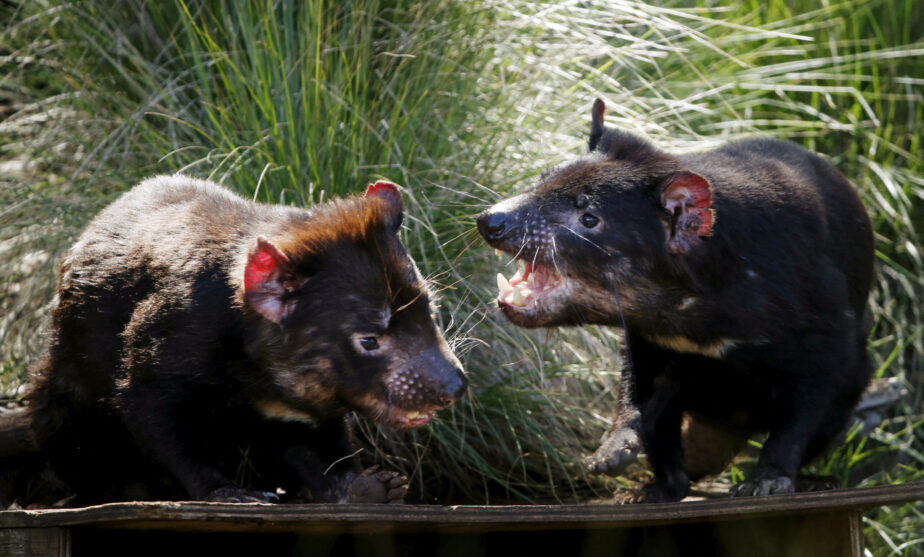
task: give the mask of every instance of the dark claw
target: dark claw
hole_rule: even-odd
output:
[[[731,497],[750,496],[762,496],[776,494],[794,493],[795,489],[791,478],[781,475],[759,475],[751,480],[747,480],[736,485],[731,488],[729,493]]]

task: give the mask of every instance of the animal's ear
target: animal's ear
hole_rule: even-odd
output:
[[[712,207],[712,189],[708,180],[701,175],[686,171],[681,171],[668,176],[663,183],[661,194],[661,202],[668,215],[664,222],[668,251],[675,253],[685,253],[701,242],[701,238],[711,236],[716,218],[715,211]]]
[[[590,152],[594,151],[605,130],[604,123],[604,119],[605,105],[602,99],[597,98],[594,102],[592,110],[592,124],[588,144]]]
[[[257,238],[256,245],[248,256],[244,274],[245,303],[269,320],[279,324],[294,308],[295,300],[287,299],[286,294],[300,286],[305,280],[297,275],[291,260],[274,245],[265,238],[261,236]]]
[[[401,195],[397,188],[397,185],[389,181],[384,180],[381,180],[369,185],[364,197],[369,198],[378,198],[382,200],[386,203],[388,218],[388,224],[391,230],[395,233],[399,229],[403,219],[403,205]]]

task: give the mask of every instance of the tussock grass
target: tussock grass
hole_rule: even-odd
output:
[[[340,3],[255,0],[240,3],[174,0],[153,3],[46,0],[16,13],[0,39],[1,91],[12,90],[31,107],[1,122],[3,157],[25,154],[38,170],[8,178],[2,192],[0,286],[0,326],[6,390],[15,387],[34,352],[35,323],[50,292],[51,270],[59,252],[98,206],[144,175],[180,170],[219,181],[260,200],[304,205],[357,190],[380,176],[401,182],[409,211],[403,239],[442,297],[440,317],[472,376],[471,395],[424,431],[398,436],[361,421],[356,427],[367,441],[365,456],[408,471],[421,501],[571,501],[604,494],[611,483],[584,475],[580,458],[592,450],[612,414],[619,369],[617,332],[605,329],[525,331],[511,327],[492,309],[493,278],[500,264],[473,233],[474,215],[491,203],[534,182],[542,168],[583,152],[591,100],[598,95],[607,101],[607,122],[643,133],[664,148],[687,151],[754,134],[788,138],[829,156],[860,189],[876,228],[877,279],[871,299],[870,349],[880,376],[895,376],[913,388],[924,380],[924,182],[920,155],[924,53],[922,6],[912,0],[808,2],[742,2],[723,7],[656,6],[637,1],[413,3],[365,0]],[[850,438],[814,467],[855,485],[915,480],[923,470],[922,391],[915,388],[871,438]],[[875,555],[912,554],[921,546],[921,507],[907,506],[868,514],[868,544]]]

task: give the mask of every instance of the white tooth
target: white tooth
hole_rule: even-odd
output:
[[[512,288],[507,279],[502,273],[497,273],[497,284],[500,296],[504,296],[510,292]]]
[[[408,419],[413,420],[417,419],[420,417],[420,413],[416,411],[411,411],[413,412],[409,412],[406,416]]]
[[[503,257],[504,253],[502,250],[495,248],[494,252],[497,257]]]
[[[513,291],[512,304],[519,306],[524,306],[525,299],[522,292],[518,286],[513,287]]]
[[[517,262],[518,272],[523,273],[525,273],[526,269],[526,261],[518,258]]]

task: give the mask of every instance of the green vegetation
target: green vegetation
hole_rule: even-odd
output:
[[[523,331],[510,326],[490,307],[498,262],[473,233],[474,215],[495,200],[533,182],[541,169],[582,152],[593,97],[607,100],[607,122],[641,132],[666,149],[696,150],[736,137],[758,134],[789,138],[828,155],[860,189],[875,223],[878,277],[871,300],[870,349],[881,377],[898,377],[911,387],[924,381],[924,160],[919,153],[924,109],[924,6],[914,0],[834,0],[822,6],[802,0],[735,3],[727,8],[679,1],[660,7],[643,3],[494,1],[413,3],[396,0],[339,2],[166,0],[159,1],[44,0],[0,7],[6,26],[0,37],[0,227],[0,389],[17,390],[38,347],[36,330],[52,291],[54,263],[96,210],[145,175],[179,171],[210,178],[260,200],[304,205],[355,191],[381,176],[402,184],[409,213],[404,235],[408,248],[441,293],[441,318],[472,377],[472,395],[423,432],[398,435],[358,422],[369,443],[366,457],[409,472],[415,494],[425,501],[570,501],[605,495],[616,482],[585,476],[580,459],[592,450],[614,408],[619,338],[614,330]],[[858,485],[919,480],[924,466],[923,393],[915,390],[870,438],[852,437],[814,468]],[[924,516],[921,504],[873,511],[866,516],[869,548],[876,555],[921,553]]]

